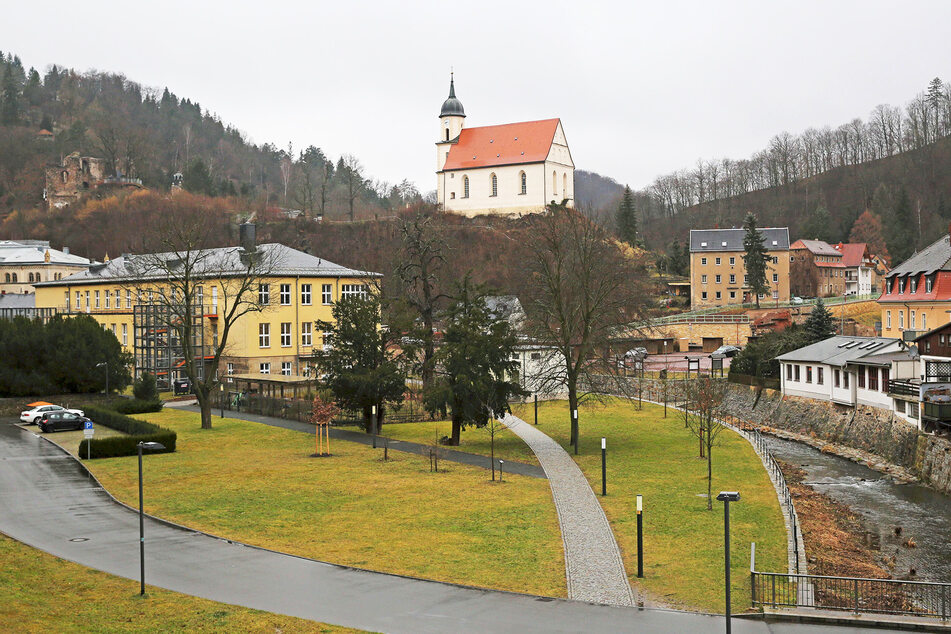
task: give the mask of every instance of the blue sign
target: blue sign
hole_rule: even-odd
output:
[[[84,424],[84,429],[88,430],[92,430],[93,428],[93,421],[89,420],[86,420]]]

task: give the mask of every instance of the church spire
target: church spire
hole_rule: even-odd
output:
[[[461,101],[456,97],[454,87],[454,74],[451,70],[451,75],[449,95],[445,102],[443,103],[439,117],[453,116],[466,117]]]
[[[450,85],[449,98],[456,98],[454,88],[454,73],[455,72],[451,71],[451,78]]]

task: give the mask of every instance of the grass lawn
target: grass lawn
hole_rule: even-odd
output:
[[[314,436],[233,419],[214,419],[214,430],[201,430],[199,414],[168,409],[162,412],[135,416],[178,431],[178,451],[145,458],[145,504],[148,513],[222,536],[310,558],[382,571],[492,588],[564,597],[566,590],[562,542],[547,481],[511,475],[502,484],[490,482],[487,470],[440,461],[440,473],[429,473],[429,458],[390,451],[390,462],[382,462],[382,450],[343,441],[332,441],[333,458],[313,458]],[[94,460],[88,465],[108,490],[127,503],[137,504],[137,459],[133,457]]]
[[[591,403],[580,408],[581,455],[575,458],[597,494],[601,491],[600,438],[607,437],[608,496],[599,498],[617,538],[632,583],[640,583],[652,595],[675,606],[723,612],[723,504],[714,500],[713,511],[706,511],[706,462],[698,457],[698,441],[684,429],[682,414],[671,409],[668,419],[663,418],[663,406],[644,405],[642,412],[624,400],[614,399],[605,404]],[[743,611],[750,607],[749,568],[750,542],[757,543],[757,567],[762,570],[786,571],[786,543],[784,526],[777,498],[763,465],[747,442],[731,431],[724,430],[713,452],[713,491],[738,490],[742,501],[731,505],[731,519],[733,610]],[[567,401],[540,404],[539,427],[568,449],[569,425]],[[644,495],[644,579],[636,579],[636,532],[635,495]]]
[[[426,444],[433,444],[435,440],[444,436],[451,436],[451,421],[436,421],[435,422],[401,423],[382,426],[382,435],[394,439]],[[513,460],[537,465],[538,461],[534,454],[523,440],[507,429],[503,429],[495,436],[495,457],[505,460]],[[482,455],[490,456],[490,436],[487,430],[469,427],[461,432],[459,447],[446,447],[444,448]]]
[[[216,602],[148,586],[146,598],[139,597],[139,582],[107,574],[44,553],[0,534],[0,564],[5,573],[0,576],[0,622],[6,632],[49,632],[80,631],[111,632],[270,632],[354,632],[359,631]]]

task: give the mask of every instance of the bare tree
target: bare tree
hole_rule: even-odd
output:
[[[344,154],[341,159],[343,169],[340,175],[344,188],[344,194],[348,203],[349,221],[354,222],[354,208],[355,202],[365,188],[365,183],[362,173],[363,167],[359,160],[354,156],[350,154]]]
[[[497,435],[507,428],[499,419],[490,414],[487,424],[482,428],[490,436],[490,449],[491,475],[492,482],[495,480],[495,472],[494,443]]]
[[[726,382],[707,376],[701,376],[691,381],[686,388],[688,392],[688,401],[695,415],[686,422],[690,431],[700,439],[700,457],[706,457],[708,482],[707,505],[708,510],[712,510],[712,474],[713,466],[712,451],[719,435],[726,427],[720,422],[719,417],[723,409],[723,404],[726,392]]]
[[[605,379],[618,372],[617,363],[598,363],[601,353],[607,350],[618,331],[644,314],[647,298],[646,278],[637,261],[630,260],[601,228],[576,211],[559,206],[552,206],[547,214],[534,217],[527,248],[530,260],[526,263],[530,273],[524,294],[528,316],[527,329],[536,340],[557,350],[562,362],[550,365],[550,370],[537,377],[542,392],[568,391],[571,443],[578,454],[578,420],[572,414],[578,407],[582,386],[602,385]],[[619,380],[615,384],[619,389],[627,383]]]
[[[419,337],[422,341],[423,358],[420,370],[424,392],[431,387],[434,375],[433,361],[435,352],[434,330],[435,314],[439,303],[450,296],[440,290],[440,272],[445,263],[443,252],[446,248],[445,241],[438,231],[433,216],[420,213],[411,219],[401,222],[400,230],[402,243],[400,263],[397,268],[397,274],[403,284],[405,301],[418,313],[420,321]]]
[[[201,425],[203,429],[211,429],[212,398],[220,383],[218,371],[222,354],[226,352],[233,327],[245,315],[266,309],[259,301],[259,289],[263,278],[273,270],[283,255],[279,246],[272,245],[266,250],[247,245],[241,247],[205,248],[213,239],[208,223],[197,217],[177,217],[173,214],[163,217],[157,238],[167,251],[130,257],[125,263],[130,280],[128,288],[136,293],[140,304],[147,303],[157,320],[177,343],[176,349],[181,353],[180,369],[190,381],[201,409]],[[217,310],[204,305],[206,287],[219,288]],[[210,343],[214,354],[199,354]],[[205,326],[209,313],[214,324]]]

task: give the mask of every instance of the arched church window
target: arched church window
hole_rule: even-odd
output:
[[[563,172],[563,199],[567,199],[568,198],[567,193],[567,174]]]
[[[450,136],[449,138],[450,132],[448,126],[445,131],[445,140],[448,141],[450,140]]]
[[[33,279],[33,274],[31,271],[28,275],[28,280],[31,284],[34,280]]]
[[[11,277],[10,273],[6,273],[5,276],[5,280],[7,283],[11,282]]]
[[[68,182],[68,171],[64,170],[61,174],[62,181],[64,184]]]
[[[18,282],[18,278],[17,273],[13,273],[12,276],[12,282],[14,283]]]
[[[469,180],[468,176],[464,176],[463,179],[463,198],[468,198],[469,196]]]
[[[557,176],[555,171],[553,171],[552,176],[552,194],[553,198],[556,194],[557,190]]]
[[[498,181],[497,176],[494,172],[490,175],[491,191],[491,196],[494,197],[498,195]]]
[[[527,175],[523,170],[520,174],[520,193],[523,195],[527,193]]]

